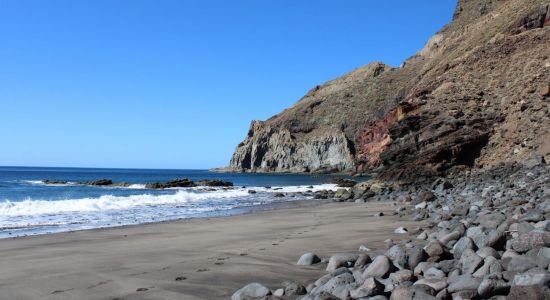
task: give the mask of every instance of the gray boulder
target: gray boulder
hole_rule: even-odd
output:
[[[385,286],[380,282],[376,279],[372,277],[366,279],[362,285],[356,289],[351,291],[350,295],[353,299],[374,296],[380,294],[384,292]]]
[[[332,278],[324,284],[313,289],[311,292],[312,295],[317,295],[323,292],[331,294],[338,288],[342,288],[342,286],[346,286],[355,282],[355,280],[352,274],[348,273],[344,273],[344,274],[339,275]]]
[[[392,268],[392,265],[390,259],[386,256],[382,255],[378,255],[374,260],[367,268],[363,273],[363,278],[376,277],[382,277],[384,278],[388,276]]]
[[[334,255],[330,257],[326,270],[326,271],[330,272],[334,272],[337,269],[341,267],[345,267],[352,266],[358,258],[359,257],[357,254],[345,253],[340,253]]]
[[[307,266],[311,265],[321,262],[321,260],[316,254],[312,253],[304,253],[299,259],[296,265]]]
[[[473,250],[469,249],[468,249],[463,252],[463,253],[460,259],[460,267],[463,274],[470,274],[474,273],[479,266],[480,266],[483,261],[483,258],[482,258],[476,254]]]
[[[415,282],[414,285],[424,285],[428,286],[434,290],[436,292],[438,292],[444,289],[448,286],[447,280],[442,278],[424,278]]]
[[[434,257],[438,256],[441,257],[446,252],[445,247],[445,246],[441,244],[438,240],[431,240],[424,248],[424,250],[429,257]]]
[[[418,264],[426,260],[428,256],[427,255],[423,248],[422,248],[418,246],[414,246],[409,252],[408,260],[408,264],[410,269],[414,270]]]
[[[534,285],[539,286],[546,286],[550,284],[550,273],[546,271],[539,270],[535,270],[526,273],[516,274],[513,279],[512,286],[530,286]]]
[[[474,249],[475,245],[472,239],[468,237],[461,237],[453,247],[453,253],[454,255],[457,259],[461,257],[462,253],[467,249]]]
[[[545,286],[513,286],[510,291],[506,299],[509,300],[525,300],[529,299],[538,300],[545,300],[550,299],[550,289]]]
[[[477,291],[481,283],[482,279],[473,277],[471,275],[467,274],[463,275],[457,276],[453,278],[449,278],[449,285],[447,289],[450,293],[452,293],[464,290],[475,290],[477,294]]]
[[[510,283],[507,282],[501,279],[493,278],[486,278],[481,281],[477,291],[479,295],[483,298],[489,298],[494,295],[504,295],[509,293],[510,287]]]
[[[258,283],[251,283],[240,289],[233,294],[231,298],[233,300],[243,300],[260,299],[271,294],[270,290],[264,286]]]
[[[438,298],[434,297],[435,296],[419,286],[405,287],[407,286],[400,286],[395,288],[390,297],[390,300],[435,300]]]
[[[539,247],[545,247],[550,246],[550,232],[544,232],[532,231],[532,232],[521,234],[517,237],[511,240],[510,246],[514,250],[520,253],[526,252],[532,249]]]

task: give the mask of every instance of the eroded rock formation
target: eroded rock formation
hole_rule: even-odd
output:
[[[459,0],[452,21],[430,39],[424,48],[396,69],[381,63],[372,63],[313,89],[292,107],[264,122],[254,121],[247,137],[237,148],[229,166],[234,170],[245,171],[311,172],[331,171],[368,172],[376,169],[385,178],[400,178],[444,173],[457,168],[488,167],[502,162],[523,161],[535,154],[550,158],[550,6],[547,0],[511,0],[503,1]]]

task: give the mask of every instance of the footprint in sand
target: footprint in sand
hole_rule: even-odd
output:
[[[97,284],[90,285],[87,289],[91,289],[99,286],[107,284],[113,281],[111,280],[105,280],[107,281],[102,281],[97,283]]]
[[[52,294],[57,294],[62,293],[73,290],[75,289],[73,288],[69,289],[63,290],[56,290],[51,293]]]

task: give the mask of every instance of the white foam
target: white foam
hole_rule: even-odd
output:
[[[44,184],[43,181],[39,180],[22,180],[22,182],[27,182],[25,183],[40,185]]]
[[[309,191],[314,192],[322,190],[335,190],[338,188],[336,184],[323,184],[319,185],[309,186],[304,185],[300,186],[290,186],[272,187],[269,189],[264,188],[260,188],[262,191],[271,192],[294,193],[301,192],[305,192]]]
[[[122,210],[142,206],[154,206],[170,204],[180,204],[206,200],[211,199],[226,199],[230,198],[243,197],[248,195],[247,191],[241,190],[232,190],[205,192],[200,193],[189,191],[180,190],[173,194],[154,195],[148,194],[125,196],[104,195],[98,198],[90,198],[59,200],[50,201],[42,200],[34,200],[30,199],[18,202],[5,201],[0,203],[0,216],[8,216],[6,217],[52,214],[58,214],[74,212],[87,212],[113,210]]]
[[[145,186],[145,184],[132,184],[130,185],[126,188],[133,189],[143,189],[147,188]]]
[[[124,196],[105,195],[95,198],[49,200],[37,199],[27,199],[23,201],[0,201],[0,238],[25,235],[88,229],[154,222],[196,216],[205,213],[220,211],[225,211],[235,208],[253,205],[261,205],[273,202],[297,200],[293,197],[276,198],[273,193],[293,193],[324,190],[334,190],[338,187],[332,183],[312,186],[285,186],[268,188],[264,187],[227,188],[221,187],[212,188],[208,187],[179,188],[171,191],[143,191],[143,194]],[[144,189],[146,185],[140,184],[134,184],[125,188]],[[258,193],[249,194],[248,190],[254,190]],[[37,184],[44,184],[40,181],[33,181]],[[306,196],[302,199],[312,199]],[[110,193],[107,188],[106,193]]]
[[[34,185],[53,186],[63,186],[76,185],[79,183],[75,182],[57,183],[45,183],[44,181],[40,180],[22,180],[22,182],[23,182]]]

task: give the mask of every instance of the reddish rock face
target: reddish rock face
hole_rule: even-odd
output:
[[[389,128],[397,121],[398,117],[397,108],[394,108],[387,113],[380,119],[376,120],[362,130],[359,136],[357,157],[361,170],[365,167],[372,168],[378,166],[380,163],[380,155],[392,141],[389,135]]]
[[[406,102],[398,105],[391,109],[380,118],[373,121],[363,128],[358,138],[356,158],[358,167],[358,171],[362,171],[375,168],[382,164],[381,154],[385,152],[391,144],[393,140],[390,133],[390,129],[396,125],[401,120],[405,119],[407,116],[415,113],[419,106],[414,106]]]

